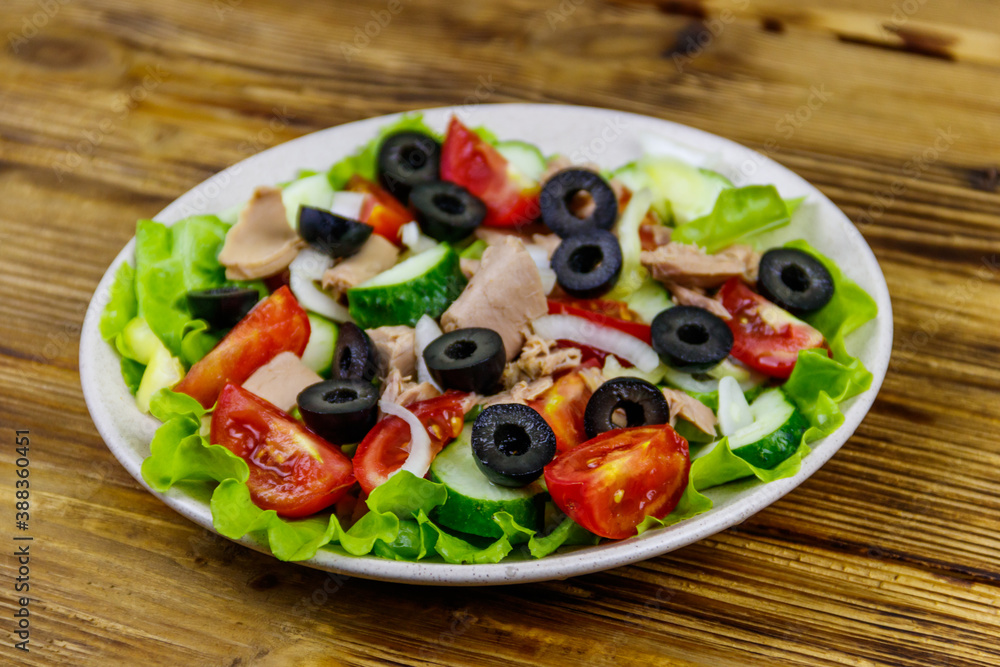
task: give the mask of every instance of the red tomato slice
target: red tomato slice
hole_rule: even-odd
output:
[[[529,406],[539,412],[556,434],[557,450],[561,452],[577,446],[586,440],[584,424],[584,413],[592,392],[577,369],[564,374],[556,380],[552,386],[536,399],[529,402]],[[597,362],[593,361],[581,366],[597,366]]]
[[[668,425],[618,429],[604,433],[591,440],[558,455],[544,470],[544,477],[553,500],[560,509],[586,529],[602,537],[621,539],[634,535],[636,528],[646,516],[664,517],[676,507],[688,482],[690,463],[687,441]]]
[[[346,190],[369,194],[361,211],[361,220],[373,227],[373,231],[396,244],[401,245],[400,227],[414,219],[410,211],[381,186],[358,175],[353,175],[347,184]]]
[[[778,378],[788,378],[792,372],[800,350],[826,347],[824,337],[819,331],[753,291],[737,278],[732,278],[724,284],[718,293],[718,297],[732,318],[727,322],[735,337],[731,355],[765,375]]]
[[[315,513],[338,501],[354,483],[351,461],[339,450],[290,416],[267,401],[234,384],[226,384],[211,419],[211,443],[222,445],[245,460],[250,470],[248,485],[253,502],[262,509],[272,509],[284,517],[304,517]]]
[[[365,493],[369,493],[387,480],[389,476],[404,464],[409,454],[410,432],[409,426],[401,418],[388,416],[378,422],[359,445],[353,459],[355,475]],[[450,442],[460,434],[464,425],[465,405],[468,394],[450,391],[443,395],[406,406],[420,420],[430,435],[432,452],[434,457]]]
[[[257,305],[203,358],[194,364],[174,390],[192,396],[205,408],[212,407],[226,383],[242,384],[255,371],[281,352],[290,351],[299,356],[304,352],[310,333],[310,326],[306,313],[299,305],[287,286],[283,286]]]
[[[536,184],[526,188],[514,180],[509,173],[507,160],[492,146],[466,127],[456,118],[452,116],[442,148],[441,161],[441,179],[459,184],[481,199],[486,204],[488,212],[483,225],[498,227],[513,227],[522,226],[532,222],[539,216],[538,199],[540,187]]]
[[[649,344],[651,343],[651,327],[638,321],[638,317],[630,311],[625,303],[606,299],[590,299],[586,300],[576,299],[561,299],[559,300],[548,300],[548,314],[567,314],[583,318],[600,325],[613,328],[633,336]]]

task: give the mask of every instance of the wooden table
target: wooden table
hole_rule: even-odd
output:
[[[134,2],[126,0],[7,0],[0,15],[0,254],[0,358],[4,559],[0,664],[362,665],[408,664],[855,664],[991,666],[1000,664],[1000,342],[1000,194],[1000,4],[986,0],[676,1],[561,0],[292,2],[257,0]],[[560,582],[487,589],[422,588],[340,578],[258,554],[190,524],[141,488],[109,454],[88,416],[78,383],[78,334],[85,306],[106,266],[133,233],[133,225],[211,174],[264,148],[328,126],[394,111],[467,102],[567,102],[616,108],[683,122],[755,147],[809,179],[858,223],[882,264],[894,302],[896,336],[892,366],[875,406],[856,434],[822,471],[781,501],[737,527],[677,552],[629,567]],[[17,563],[12,556],[15,429],[31,431],[30,654],[12,649]]]

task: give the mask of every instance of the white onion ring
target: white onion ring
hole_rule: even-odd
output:
[[[411,434],[410,441],[410,449],[407,459],[401,467],[389,475],[389,478],[401,470],[407,470],[419,478],[427,474],[432,460],[431,441],[426,429],[417,417],[410,411],[404,407],[387,400],[380,400],[379,407],[385,414],[394,416],[403,420],[409,425]]]

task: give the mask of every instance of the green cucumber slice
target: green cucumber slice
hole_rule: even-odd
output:
[[[781,389],[776,387],[762,392],[750,406],[754,422],[729,436],[729,445],[732,452],[752,465],[764,469],[772,469],[792,455],[799,447],[802,436],[809,427],[809,423],[786,396]],[[709,453],[715,446],[711,446],[698,453],[694,458],[699,458]]]
[[[183,379],[185,372],[184,368],[179,359],[171,355],[168,349],[161,343],[159,348],[153,353],[149,363],[146,367],[135,395],[136,402],[141,412],[148,415],[152,396],[163,388],[171,388]]]
[[[536,146],[522,141],[513,140],[499,142],[494,146],[497,150],[519,174],[528,180],[535,183],[539,182],[547,168],[547,162],[541,151]]]
[[[441,244],[433,248],[408,259],[347,292],[350,314],[360,328],[374,328],[387,325],[401,325],[414,326],[425,312],[436,320],[461,293],[467,282],[461,271],[459,257],[448,244]]]
[[[310,323],[310,336],[305,349],[301,358],[302,362],[310,369],[322,376],[327,377],[332,366],[334,349],[338,336],[338,327],[334,322],[320,315],[311,312],[306,314]]]
[[[654,195],[653,211],[665,222],[672,221],[676,224],[683,224],[711,212],[720,192],[734,186],[725,176],[711,170],[695,167],[673,157],[657,156],[648,156],[620,168],[612,174],[633,191],[647,186]]]
[[[470,534],[494,538],[502,536],[503,532],[491,518],[495,513],[501,511],[510,513],[516,522],[522,526],[535,530],[542,529],[545,491],[540,481],[521,488],[511,488],[495,485],[483,475],[474,459],[471,444],[472,424],[466,424],[460,436],[443,450],[434,460],[430,468],[431,479],[447,486],[447,501],[436,509],[434,518],[439,524],[448,528]]]

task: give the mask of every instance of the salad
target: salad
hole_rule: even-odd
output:
[[[148,219],[137,222],[134,263],[119,267],[100,324],[101,336],[119,352],[122,375],[140,410],[160,420],[141,474],[152,489],[203,486],[217,532],[235,540],[251,534],[282,560],[310,560],[320,549],[399,560],[495,563],[507,558],[542,558],[562,548],[623,539],[693,517],[713,507],[705,490],[738,480],[771,481],[795,475],[812,442],[835,431],[844,420],[837,404],[868,389],[873,377],[845,347],[845,337],[878,314],[874,300],[804,239],[773,246],[770,232],[790,225],[801,200],[786,200],[770,185],[735,186],[721,174],[691,165],[660,139],[637,161],[621,166],[576,165],[522,141],[502,139],[452,118],[442,137],[416,115],[405,115],[326,172],[302,172],[292,182],[257,188],[246,203],[217,215],[195,215],[168,226]]]

